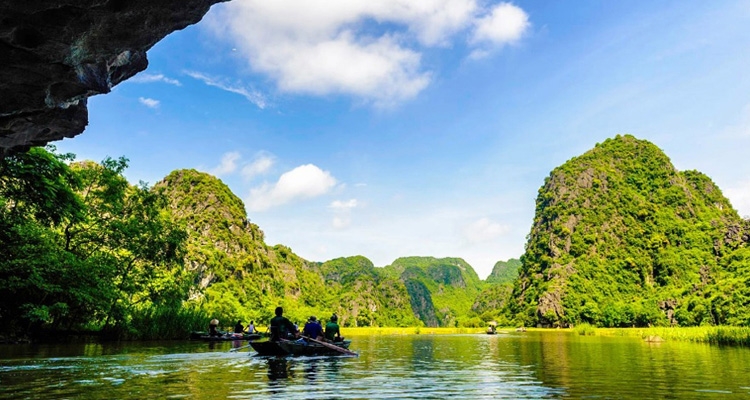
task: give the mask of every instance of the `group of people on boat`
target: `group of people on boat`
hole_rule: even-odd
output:
[[[326,324],[324,329],[321,323],[315,316],[311,316],[305,324],[302,334],[303,336],[317,340],[326,340],[332,342],[338,342],[343,341],[338,323],[338,316],[334,313]],[[298,338],[300,334],[297,326],[284,316],[282,307],[275,308],[275,317],[271,318],[270,325],[271,341],[289,340]]]
[[[345,339],[340,335],[340,327],[338,324],[338,316],[334,313],[324,327],[318,319],[314,316],[310,316],[301,333],[297,326],[284,316],[282,307],[275,308],[275,317],[272,318],[269,325],[271,341],[289,340],[293,340],[303,336],[317,340],[325,340],[331,342],[341,342]],[[234,328],[234,334],[252,334],[256,332],[254,321],[250,321],[250,324],[246,327],[242,326],[242,321],[238,320]],[[209,324],[208,336],[221,336],[226,334],[218,329],[219,321],[216,319],[212,319]]]
[[[250,324],[246,327],[243,326],[241,320],[238,320],[234,328],[234,333],[239,334],[254,334],[255,330],[254,321],[250,321]],[[209,324],[209,328],[208,333],[209,336],[221,336],[227,333],[218,330],[219,320],[217,319],[212,319]]]

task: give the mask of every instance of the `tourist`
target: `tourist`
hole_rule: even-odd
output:
[[[320,324],[315,316],[311,316],[308,321],[305,325],[303,332],[304,336],[314,339],[319,340],[323,340],[323,330]]]
[[[244,329],[245,329],[241,322],[241,320],[238,320],[237,323],[234,328],[234,333],[238,333],[240,334],[244,333]]]
[[[291,339],[299,335],[297,328],[295,326],[290,320],[283,316],[283,308],[278,306],[275,310],[275,317],[270,320],[271,341],[279,341],[283,339]]]
[[[337,322],[338,316],[334,313],[331,317],[325,328],[325,338],[330,341],[337,342],[343,341],[344,339],[340,334],[340,328]]]
[[[209,324],[209,336],[221,336],[222,334],[218,329],[219,322],[218,319],[212,319]]]
[[[254,321],[251,321],[249,325],[247,327],[247,332],[248,334],[252,334],[256,332],[255,331]]]

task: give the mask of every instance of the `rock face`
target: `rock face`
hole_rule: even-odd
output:
[[[0,155],[80,134],[88,123],[87,98],[97,94],[108,93],[112,87],[145,69],[148,64],[145,52],[171,32],[182,29],[201,20],[212,5],[225,0],[28,0],[20,1],[2,0],[0,6]]]

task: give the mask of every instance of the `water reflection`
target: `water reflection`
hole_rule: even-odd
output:
[[[281,357],[272,357],[267,359],[268,367],[268,375],[269,381],[273,382],[278,380],[287,379],[294,374],[290,372],[289,363],[287,358]]]
[[[720,347],[670,342],[655,346],[630,338],[581,337],[567,332],[513,333],[503,335],[401,336],[356,337],[353,345],[361,357],[253,357],[253,351],[237,351],[233,343],[172,342],[0,347],[0,398],[37,398],[138,399],[156,394],[161,398],[270,398],[305,399],[348,398],[386,399],[390,398],[517,399],[557,398],[748,398],[750,392],[750,349]]]
[[[318,360],[311,360],[305,364],[304,369],[304,375],[309,383],[314,384],[317,378],[318,370]]]

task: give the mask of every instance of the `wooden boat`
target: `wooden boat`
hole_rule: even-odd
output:
[[[286,355],[299,356],[340,355],[343,355],[340,351],[327,347],[323,345],[304,340],[290,341],[283,340],[279,342],[264,341],[254,342],[250,342],[251,347],[261,356],[282,356]],[[347,350],[351,342],[351,340],[347,340],[334,343],[333,345]]]
[[[290,341],[283,341],[278,343],[279,346],[291,355],[298,356],[309,356],[332,355],[342,355],[343,353],[333,348],[327,347],[321,344],[309,341],[302,339],[304,340]],[[332,343],[332,345],[340,348],[347,349],[351,343],[351,340],[345,340],[341,342]]]
[[[261,356],[283,356],[288,355],[288,352],[279,346],[278,342],[266,341],[259,341],[255,342],[250,342],[251,347]]]
[[[192,332],[190,336],[190,340],[217,341],[225,341],[246,340],[248,341],[261,339],[262,335],[257,333],[251,334],[228,333],[218,336],[212,336],[205,332]]]

